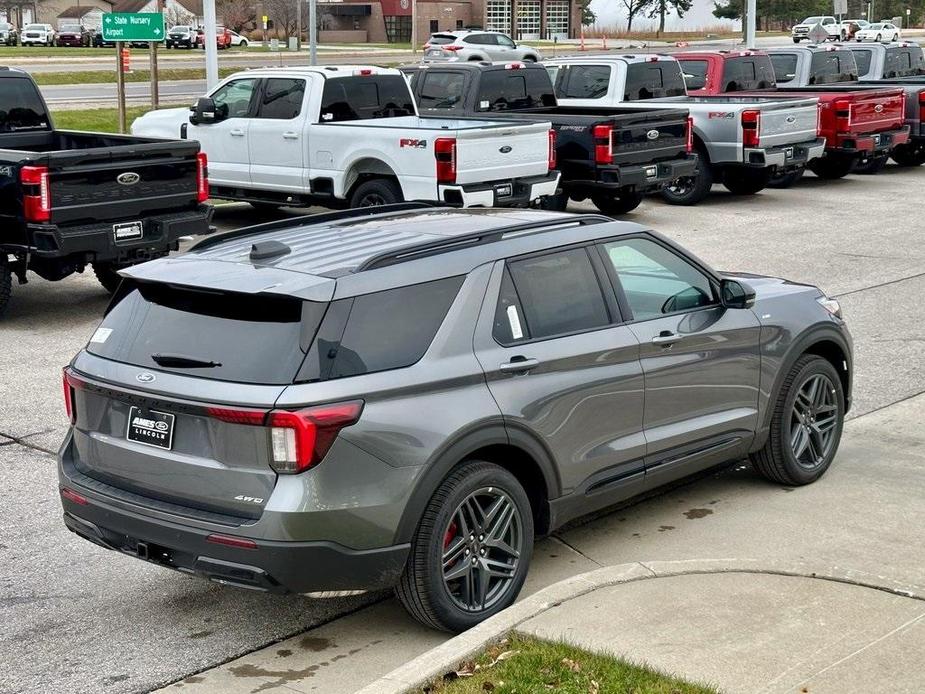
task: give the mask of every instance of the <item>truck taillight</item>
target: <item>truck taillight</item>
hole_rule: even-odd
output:
[[[434,142],[434,149],[436,161],[436,175],[438,184],[456,184],[457,165],[456,157],[457,155],[456,138],[437,138]]]
[[[849,133],[851,125],[851,102],[847,99],[836,99],[833,105],[835,116],[836,132],[840,134]]]
[[[209,197],[208,168],[207,154],[200,151],[197,155],[197,201],[201,203],[206,202]]]
[[[557,135],[555,130],[550,129],[548,132],[548,170],[552,170],[556,168],[557,163],[556,148]]]
[[[823,129],[822,118],[823,109],[823,105],[820,101],[817,105],[817,122],[816,133],[817,137],[822,136]]]
[[[611,164],[613,156],[613,145],[612,141],[613,129],[611,125],[597,125],[593,127],[592,132],[594,143],[594,159],[596,164]]]
[[[24,217],[27,222],[44,223],[50,220],[51,206],[48,168],[43,166],[25,166],[20,169],[20,181],[23,187],[23,197]]]
[[[694,123],[692,117],[688,116],[687,118],[686,141],[686,152],[689,154],[694,151],[693,139]]]
[[[353,401],[344,403],[320,406],[298,411],[274,411],[269,414],[269,425],[271,429],[271,465],[276,472],[285,474],[298,473],[320,463],[329,450],[340,430],[357,422],[363,409],[363,401]]]
[[[744,110],[741,115],[741,122],[743,133],[743,145],[747,148],[755,148],[760,146],[760,111],[754,110]]]
[[[925,120],[925,90],[919,93],[918,101],[919,103],[920,116],[920,120]]]

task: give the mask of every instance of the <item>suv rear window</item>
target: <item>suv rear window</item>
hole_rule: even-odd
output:
[[[133,287],[129,285],[123,295],[107,314],[87,348],[89,352],[101,357],[138,366],[225,381],[260,384],[290,384],[305,356],[301,345],[311,341],[326,306],[292,298],[259,296],[139,283]],[[164,365],[155,360],[154,355],[184,357],[216,364],[189,368]]]
[[[320,118],[322,122],[338,122],[363,119],[371,119],[415,114],[413,98],[404,77],[400,75],[382,75],[380,76],[356,76],[326,79],[323,91]]]
[[[623,101],[632,101],[686,95],[686,87],[680,66],[676,61],[660,61],[656,62],[631,63],[627,66],[625,91]]]
[[[428,41],[432,45],[444,45],[453,43],[456,39],[456,37],[452,35],[446,35],[436,34],[432,35]]]
[[[28,78],[0,78],[0,132],[12,132],[26,130],[49,130],[50,126],[47,114],[35,85]]]
[[[499,111],[556,106],[556,100],[548,74],[544,68],[528,69],[518,70],[489,70],[482,73],[478,98],[477,111]]]

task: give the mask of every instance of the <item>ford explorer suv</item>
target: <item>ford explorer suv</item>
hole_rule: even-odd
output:
[[[852,347],[838,304],[815,287],[768,277],[719,273],[668,239],[642,226],[598,216],[535,210],[463,210],[408,203],[277,221],[205,239],[187,253],[129,268],[101,324],[64,372],[66,406],[71,424],[57,459],[65,526],[90,542],[142,560],[231,586],[321,597],[393,587],[412,615],[431,626],[457,632],[510,606],[524,583],[535,539],[574,519],[716,465],[750,456],[755,470],[779,485],[805,485],[818,479],[833,462],[851,398]]]
[[[34,80],[25,72],[0,67],[0,274],[0,315],[9,304],[13,275],[24,285],[30,272],[50,281],[58,281],[90,266],[105,289],[113,292],[119,281],[119,268],[158,257],[177,249],[180,237],[210,233],[212,209],[207,203],[209,195],[207,161],[196,142],[57,130]]]
[[[330,207],[382,205],[411,200],[440,202],[462,206],[528,206],[556,193],[559,175],[555,165],[554,133],[549,122],[514,123],[487,119],[419,118],[407,81],[399,70],[360,66],[330,66],[249,70],[231,76],[190,109],[167,109],[149,112],[132,123],[133,134],[198,140],[209,159],[214,197],[246,201],[258,207],[317,204]]]
[[[554,77],[557,98],[560,106],[591,108],[600,110],[627,105],[648,109],[687,108],[693,122],[693,148],[698,156],[696,172],[673,181],[659,193],[666,202],[677,205],[694,205],[710,193],[714,182],[721,183],[735,195],[752,195],[764,189],[773,177],[799,168],[824,154],[825,141],[818,136],[818,109],[815,97],[798,98],[773,95],[749,95],[688,96],[680,63],[674,57],[663,55],[606,55],[558,59],[545,63]]]

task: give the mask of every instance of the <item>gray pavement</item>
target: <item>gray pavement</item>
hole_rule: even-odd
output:
[[[794,490],[767,485],[744,466],[734,466],[639,504],[573,526],[544,541],[526,594],[552,581],[602,565],[638,560],[716,557],[801,558],[848,564],[859,571],[922,582],[923,465],[919,424],[925,408],[914,395],[925,392],[925,304],[925,252],[920,207],[925,170],[901,171],[890,165],[883,174],[824,184],[809,177],[791,191],[767,191],[751,198],[736,198],[717,189],[713,197],[695,208],[674,208],[648,201],[631,218],[673,236],[719,268],[783,275],[840,294],[857,346],[856,406],[836,466],[818,485]],[[262,596],[213,586],[98,549],[71,536],[61,525],[51,456],[66,430],[60,391],[60,369],[90,335],[107,300],[90,273],[53,284],[34,278],[25,287],[14,287],[13,303],[0,328],[0,505],[5,511],[0,520],[0,607],[5,626],[0,635],[0,692],[139,692],[193,675],[198,681],[221,673],[195,674],[247,652],[267,671],[306,671],[304,676],[285,675],[284,686],[309,691],[351,691],[443,638],[419,629],[389,600],[358,612],[353,623],[365,626],[359,637],[344,619],[320,627],[338,647],[316,652],[278,644],[280,640],[362,607],[363,600],[320,601]],[[243,204],[219,209],[216,220],[224,229],[267,220]],[[253,691],[261,675],[245,667],[220,692]]]

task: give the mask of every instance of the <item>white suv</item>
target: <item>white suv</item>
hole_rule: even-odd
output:
[[[52,46],[56,45],[56,33],[53,27],[48,24],[28,24],[23,29],[21,36],[21,46],[33,45]]]
[[[459,61],[513,61],[536,62],[541,59],[539,51],[532,47],[517,44],[508,36],[500,32],[488,31],[460,31],[434,33],[424,46],[424,62]]]

